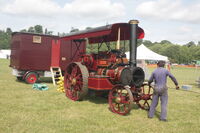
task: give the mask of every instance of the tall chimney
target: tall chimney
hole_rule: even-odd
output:
[[[137,20],[131,20],[129,21],[130,27],[130,66],[132,67],[136,67],[137,62],[136,58],[137,52],[137,29],[139,21]]]

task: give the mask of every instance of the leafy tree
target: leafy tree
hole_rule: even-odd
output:
[[[145,46],[149,47],[153,45],[153,43],[152,42],[148,40],[144,40],[143,43]]]
[[[92,27],[87,27],[84,29],[88,30],[93,28]]]
[[[45,33],[43,34],[48,34],[48,31],[46,27],[45,29]]]
[[[190,42],[185,45],[189,47],[196,45],[195,44],[193,41],[190,41]]]
[[[155,52],[161,54],[161,50],[163,46],[160,44],[156,44],[150,47],[149,48]]]
[[[11,34],[11,30],[12,29],[8,28],[7,27],[6,32],[2,30],[0,30],[0,49],[9,49],[10,47]]]
[[[168,58],[169,56],[169,58],[172,62],[181,63],[180,60],[180,46],[178,45],[173,45],[169,47],[163,51],[163,55],[166,55]]]
[[[179,58],[179,63],[189,64],[192,60],[192,54],[190,52],[188,47],[187,46],[183,46],[181,48],[180,46],[180,51],[179,55],[180,53]]]
[[[200,60],[200,47],[195,53],[194,59],[199,60]]]
[[[43,34],[43,27],[40,25],[35,25],[34,27],[35,33],[38,33]]]
[[[45,30],[44,34],[47,35],[52,35],[53,33],[53,31],[48,31],[48,29],[46,27]],[[58,35],[59,37],[59,33],[58,31]]]
[[[163,40],[159,43],[162,44],[173,44],[169,41],[167,40]]]
[[[27,32],[27,30],[26,29],[22,29],[22,30],[19,31],[21,32]]]
[[[197,45],[200,46],[200,42],[199,40]]]
[[[138,46],[142,44],[143,42],[143,40],[142,39],[138,39],[137,42]]]
[[[67,35],[67,33],[62,32],[64,33],[59,33],[58,31],[58,36],[62,37]]]
[[[33,33],[35,33],[35,31],[34,27],[29,27],[28,32]]]
[[[77,28],[72,27],[70,31],[70,33],[79,31],[79,29]]]
[[[49,31],[48,30],[47,35],[53,35],[53,31]]]
[[[6,31],[7,34],[10,35],[12,34],[12,32],[11,28],[7,28]]]
[[[200,46],[198,45],[199,46],[195,46],[191,48],[190,49],[190,53],[192,53],[193,60],[200,60]]]

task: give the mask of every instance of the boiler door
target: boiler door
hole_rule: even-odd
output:
[[[132,86],[139,87],[143,84],[145,75],[144,76],[144,72],[142,68],[138,67],[131,68],[127,67],[128,68],[124,68],[121,73],[120,78],[120,82],[124,85],[128,85]]]
[[[143,69],[139,67],[134,67],[132,70],[132,80],[131,85],[133,85],[137,87],[141,87],[144,81],[145,75]]]
[[[132,77],[131,71],[130,68],[124,68],[121,73],[120,78],[120,82],[124,85],[131,85]]]

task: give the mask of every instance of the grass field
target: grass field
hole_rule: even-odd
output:
[[[200,70],[197,70],[189,68],[176,68],[172,69],[172,73],[176,76],[180,84],[180,86],[184,84],[188,84],[192,85],[192,89],[189,91],[179,90],[175,90],[174,86],[170,80],[168,80],[169,92],[168,117],[168,122],[160,122],[159,120],[160,106],[157,107],[157,113],[153,119],[148,119],[146,111],[139,109],[132,109],[130,115],[125,116],[121,116],[111,113],[108,109],[107,99],[99,97],[95,98],[88,97],[84,100],[80,102],[74,102],[66,98],[64,94],[56,91],[56,89],[50,82],[42,82],[48,85],[49,90],[45,91],[41,91],[33,90],[31,85],[16,81],[16,77],[11,75],[11,70],[9,67],[9,61],[7,60],[0,59],[0,133],[200,133],[200,89],[195,85],[195,81],[200,74]]]

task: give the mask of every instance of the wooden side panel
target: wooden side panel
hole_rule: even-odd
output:
[[[86,48],[86,43],[85,41],[81,42],[80,47],[78,42],[77,45],[74,41],[70,40],[65,41],[61,40],[60,51],[60,66],[63,71],[65,71],[67,67],[70,64],[68,63],[74,62],[78,62],[82,54],[85,54]]]
[[[19,70],[27,70],[44,71],[42,70],[48,71],[50,70],[51,62],[51,60],[52,40],[56,40],[59,38],[56,36],[52,36],[35,34],[25,33],[16,33],[12,35],[11,50],[11,59],[10,66]]]

